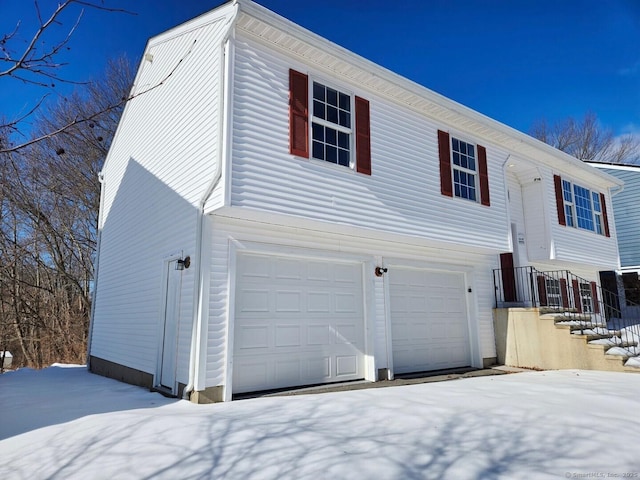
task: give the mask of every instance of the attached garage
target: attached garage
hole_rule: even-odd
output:
[[[468,366],[472,365],[464,273],[400,267],[393,267],[388,270],[390,315],[393,361],[393,370],[397,374],[435,370]]]
[[[309,258],[238,252],[236,259],[232,373],[234,394],[295,386],[361,379],[365,377],[365,332],[363,282],[363,262],[351,262],[328,258]]]

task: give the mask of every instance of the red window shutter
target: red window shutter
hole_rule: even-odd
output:
[[[542,275],[538,275],[537,278],[538,289],[539,295],[540,306],[547,306],[548,304],[547,298],[546,287],[545,277]]]
[[[554,174],[554,181],[556,201],[558,220],[560,225],[566,226],[566,220],[564,208],[562,181],[560,176]]]
[[[559,279],[559,280],[562,305],[563,308],[568,309],[569,307],[569,298],[567,284],[567,280],[563,278]]]
[[[590,283],[591,289],[593,306],[594,310],[593,310],[595,314],[599,314],[600,312],[600,308],[598,296],[597,286],[596,282],[592,282]]]
[[[453,197],[453,191],[451,167],[450,141],[448,133],[440,130],[438,130],[439,157],[441,190],[442,195]]]
[[[308,75],[289,69],[289,104],[290,126],[290,154],[297,155],[309,159],[308,92]]]
[[[355,96],[355,117],[356,125],[355,129],[356,133],[356,171],[367,175],[371,175],[371,159],[370,136],[370,109],[368,100]]]
[[[480,192],[481,204],[486,206],[490,206],[489,183],[488,173],[486,152],[486,148],[480,145],[477,145],[478,164],[479,174]]]
[[[610,233],[608,219],[605,199],[605,195],[602,193],[600,193],[600,201],[602,212],[602,218],[604,226],[604,232],[606,237],[610,237]]]
[[[582,307],[582,300],[581,300],[579,284],[577,279],[573,279],[572,282],[572,287],[574,299],[574,305],[578,313],[582,313],[583,312]]]

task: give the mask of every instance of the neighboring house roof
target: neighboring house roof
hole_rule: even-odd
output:
[[[596,169],[585,169],[583,162],[543,142],[488,117],[395,73],[340,46],[249,0],[236,0],[150,39],[148,45],[150,46],[219,17],[218,11],[223,8],[238,7],[238,15],[235,28],[285,53],[294,55],[306,60],[316,68],[346,79],[453,128],[483,139],[541,163],[552,169],[569,170],[578,178],[611,186],[622,185],[619,181]]]

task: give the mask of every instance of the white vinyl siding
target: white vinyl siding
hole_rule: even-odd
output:
[[[151,40],[147,49],[153,60],[143,59],[133,92],[138,95],[128,103],[104,167],[104,189],[101,219],[101,243],[91,350],[92,355],[152,374],[156,372],[163,304],[163,272],[165,259],[171,255],[194,254],[197,204],[214,172],[218,145],[219,70],[221,57],[220,42],[226,22],[217,17],[197,28],[181,28]],[[183,270],[179,307],[177,377],[180,382],[187,383],[193,300],[194,268]]]
[[[465,202],[447,202],[440,194],[437,130],[443,126],[367,91],[358,91],[358,86],[345,84],[345,88],[370,101],[372,176],[363,176],[331,164],[298,158],[289,154],[288,72],[290,68],[322,78],[323,72],[316,72],[239,34],[235,46],[234,130],[230,205],[237,207],[248,208],[390,232],[423,237],[445,243],[492,249],[497,252],[508,248],[508,230],[501,159],[507,154],[487,144],[488,173],[492,198],[491,209]]]

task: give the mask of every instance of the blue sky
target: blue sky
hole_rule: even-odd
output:
[[[640,134],[640,0],[406,0],[393,2],[378,0],[258,0],[260,4],[334,42],[452,99],[526,133],[535,121],[543,117],[552,122],[571,116],[580,117],[588,111],[595,112],[603,124],[618,134],[631,132]],[[104,0],[106,5],[135,11],[136,16],[86,10],[64,60],[68,62],[65,77],[79,81],[98,76],[109,58],[124,54],[138,62],[148,38],[219,5],[220,0]],[[11,118],[35,103],[45,91],[26,87],[12,79],[0,78],[0,114]],[[11,30],[18,19],[22,20],[20,33],[27,38],[34,18],[33,0],[0,0],[0,33]],[[57,0],[39,0],[43,17],[57,4]],[[62,28],[69,28],[75,19],[68,15]],[[64,94],[68,86],[56,90]]]

